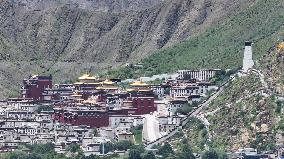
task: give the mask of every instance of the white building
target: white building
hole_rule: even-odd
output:
[[[186,78],[199,80],[197,81],[207,81],[211,79],[209,78],[212,78],[216,73],[217,72],[222,70],[218,69],[202,69],[200,70],[179,70],[177,73],[178,75],[177,79],[180,80],[184,80]]]
[[[254,66],[254,62],[252,58],[252,42],[246,41],[245,44],[244,56],[243,61],[243,72],[246,73],[247,73],[249,69],[250,69]]]
[[[178,99],[170,100],[168,104],[168,111],[174,113],[180,108],[181,108],[186,104],[188,103],[187,99],[183,98]]]
[[[182,85],[180,86],[172,86],[170,89],[170,96],[173,98],[183,97],[187,97],[191,95],[192,94],[199,94],[199,89],[200,89],[198,85]]]
[[[152,91],[153,91],[154,94],[158,96],[158,98],[162,98],[165,94],[165,91],[166,87],[162,85],[152,85],[150,86]]]

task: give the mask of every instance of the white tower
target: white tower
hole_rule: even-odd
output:
[[[252,42],[246,41],[245,44],[244,56],[243,61],[243,72],[246,73],[247,73],[249,69],[250,69],[254,66],[254,62],[252,58]]]

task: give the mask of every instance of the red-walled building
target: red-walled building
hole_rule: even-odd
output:
[[[23,86],[21,90],[22,96],[22,98],[31,98],[36,101],[42,101],[44,98],[43,94],[45,89],[51,89],[52,87],[52,76],[42,76],[34,75],[36,76],[31,76],[27,79],[24,79],[23,82]]]
[[[59,121],[61,123],[71,124],[76,126],[83,125],[87,125],[93,127],[101,127],[108,126],[109,124],[109,114],[105,111],[101,111],[87,110],[89,111],[83,110],[77,110],[65,111],[62,109],[55,109],[54,115],[54,119]]]
[[[117,115],[121,114],[122,115],[126,115],[132,112],[135,112],[135,109],[131,109],[111,110],[100,111],[96,110],[68,110],[68,111],[61,108],[55,108],[54,110],[54,114],[53,118],[61,123],[64,123],[73,125],[77,126],[82,125],[86,125],[92,127],[92,128],[97,127],[105,127],[109,126],[109,116],[112,115]]]
[[[148,114],[157,110],[157,108],[154,104],[154,97],[133,97],[132,100],[134,109],[135,107],[136,109],[135,115],[139,115]]]
[[[78,126],[79,125],[87,125],[93,127],[91,128],[98,127],[105,127],[109,126],[109,116],[112,115],[139,115],[148,114],[157,110],[157,108],[154,104],[154,97],[134,97],[129,99],[133,102],[133,107],[119,109],[117,110],[81,110],[71,109],[65,110],[63,106],[63,108],[55,108],[54,111],[54,120],[56,120],[62,123],[65,123],[74,125]]]

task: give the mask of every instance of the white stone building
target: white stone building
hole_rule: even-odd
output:
[[[203,69],[199,70],[180,70],[177,72],[178,76],[177,79],[180,80],[184,80],[186,78],[195,79],[199,81],[207,81],[211,78],[217,73],[215,72],[222,71],[219,69]]]

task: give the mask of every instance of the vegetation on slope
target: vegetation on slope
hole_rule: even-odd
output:
[[[115,150],[119,150],[123,151],[127,149],[129,149],[129,153],[128,153],[124,156],[119,156],[118,154],[114,154],[110,155],[110,154],[103,156],[98,156],[94,155],[84,156],[84,154],[80,146],[76,144],[72,144],[67,147],[67,153],[63,154],[57,154],[54,150],[54,145],[51,143],[43,144],[25,145],[21,145],[19,150],[17,150],[13,152],[4,153],[0,155],[0,159],[154,159],[156,158],[153,152],[145,150],[144,146],[142,145],[134,145],[128,141],[120,141],[115,144],[107,143],[105,145],[105,149],[108,152],[114,148]]]
[[[210,144],[210,141],[208,133],[206,127],[199,119],[195,118],[191,118],[186,125],[181,133],[176,134],[171,141],[170,144],[173,148],[175,151],[179,151],[179,149],[186,145],[192,148],[190,152],[196,153],[197,154],[201,154],[202,158],[207,159],[217,158],[220,159],[225,159],[229,156],[225,153],[223,149],[219,149],[210,147],[208,147],[208,144]],[[167,144],[166,143],[163,147],[167,146]],[[167,154],[166,156],[172,156],[168,154]],[[174,152],[170,153],[174,155]]]
[[[170,159],[177,159],[175,158],[184,159],[195,159],[194,155],[187,139],[181,139],[178,144],[175,148],[174,150],[172,144],[166,143],[165,144],[156,146],[156,147],[158,150],[157,154],[161,156],[161,158]]]
[[[191,142],[189,143],[192,147],[194,152],[199,153],[205,150],[205,145],[209,144],[208,143],[208,133],[206,129],[204,124],[199,120],[195,118],[193,118],[187,123],[186,127],[185,127],[187,131],[186,132],[188,139]]]
[[[210,147],[228,150],[236,150],[240,148],[249,147],[257,148],[259,150],[272,150],[275,148],[276,138],[275,139],[276,132],[274,128],[277,124],[277,111],[276,98],[273,96],[266,96],[261,93],[262,86],[259,79],[252,73],[250,76],[237,78],[215,101],[211,103],[210,107],[205,111],[205,115],[211,124],[209,129],[212,134],[212,141],[209,145]]]
[[[108,72],[112,76],[126,78],[157,74],[168,72],[173,72],[179,69],[213,68],[236,68],[241,65],[243,52],[244,41],[249,40],[254,41],[254,58],[258,59],[265,53],[267,49],[275,43],[279,38],[283,37],[284,33],[281,32],[284,19],[284,7],[281,0],[270,1],[268,0],[258,0],[248,8],[232,16],[228,19],[216,26],[208,29],[201,35],[189,38],[187,41],[162,50],[155,53],[149,57],[141,61],[144,66],[142,69],[126,68],[122,68]]]
[[[275,94],[282,95],[283,97],[284,93],[284,50],[278,50],[274,47],[273,47],[265,54],[260,62],[261,65],[259,67],[262,71],[266,78],[266,82],[267,81],[270,88]],[[275,45],[276,47],[281,43]]]
[[[207,131],[201,121],[193,118],[187,125],[183,131],[183,137],[189,140],[194,151],[199,152],[205,149],[205,144],[212,150],[218,150],[235,151],[240,148],[251,147],[258,149],[260,151],[271,150],[275,150],[276,146],[283,144],[284,128],[284,119],[282,115],[284,111],[284,103],[279,96],[283,95],[283,84],[284,48],[278,52],[275,47],[271,47],[267,53],[261,59],[257,66],[265,76],[264,80],[268,81],[269,89],[266,90],[260,79],[256,74],[252,73],[247,76],[241,77],[237,77],[209,106],[203,113],[204,117],[210,122],[209,131]],[[272,90],[272,94],[268,93]],[[209,152],[203,154],[207,155]]]

